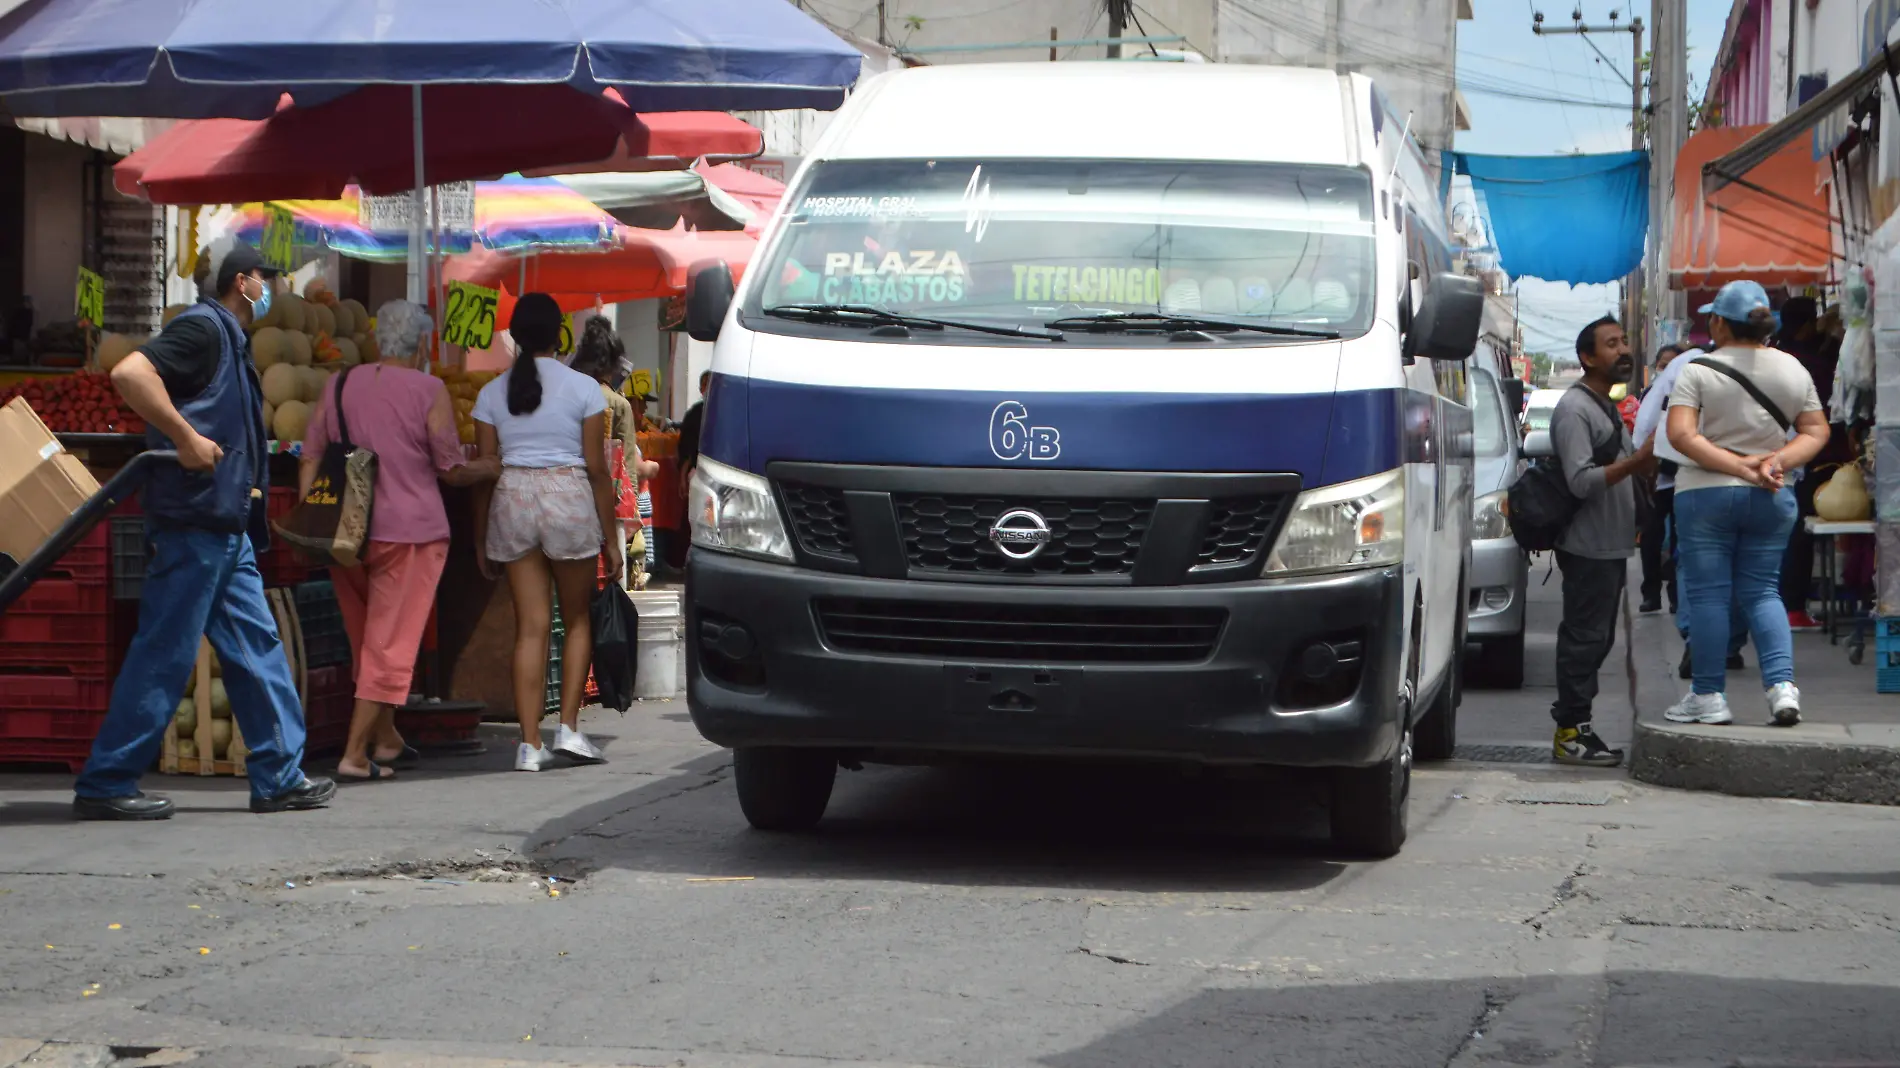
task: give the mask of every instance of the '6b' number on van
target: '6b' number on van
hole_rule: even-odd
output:
[[[1015,401],[1006,401],[995,407],[990,421],[989,440],[994,455],[1005,461],[1028,459],[1032,461],[1053,461],[1061,455],[1060,433],[1055,427],[1028,425],[1029,414],[1025,405]]]

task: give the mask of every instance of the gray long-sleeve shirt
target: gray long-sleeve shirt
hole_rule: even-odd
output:
[[[1579,384],[1566,391],[1553,412],[1550,429],[1553,446],[1568,486],[1582,505],[1558,542],[1558,549],[1578,556],[1599,559],[1627,558],[1634,552],[1636,538],[1635,483],[1628,478],[1613,486],[1607,484],[1605,468],[1597,463],[1598,446],[1616,437],[1615,457],[1620,460],[1633,450],[1624,423],[1606,410],[1606,405],[1586,393],[1589,387]]]

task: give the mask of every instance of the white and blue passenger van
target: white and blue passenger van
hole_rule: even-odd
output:
[[[1465,363],[1475,346],[1483,296],[1476,282],[1451,273],[1444,212],[1407,123],[1364,76],[1253,66],[1057,63],[910,69],[881,77],[856,93],[807,158],[736,294],[721,265],[693,272],[687,328],[716,346],[699,463],[690,490],[689,705],[699,731],[735,751],[735,782],[746,819],[761,829],[800,830],[822,818],[838,767],[994,754],[1321,768],[1331,781],[1334,838],[1353,851],[1390,856],[1403,842],[1411,761],[1451,755],[1465,625],[1472,452]]]

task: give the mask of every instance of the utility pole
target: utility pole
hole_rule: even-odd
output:
[[[1128,16],[1128,0],[1106,0],[1106,7],[1108,18],[1108,36],[1112,38],[1121,38],[1125,32]],[[1113,43],[1107,46],[1107,59],[1122,59],[1122,46],[1118,43]]]
[[[1588,35],[1630,33],[1632,41],[1632,70],[1627,78],[1632,94],[1632,150],[1642,152],[1645,143],[1644,134],[1642,57],[1645,25],[1639,16],[1626,25],[1619,24],[1620,10],[1611,10],[1609,25],[1590,25],[1585,23],[1580,5],[1572,13],[1572,27],[1545,27],[1543,12],[1534,10],[1532,32],[1538,35],[1576,35],[1592,48],[1618,76],[1623,75]],[[1631,337],[1633,346],[1639,354],[1647,352],[1649,348],[1643,327],[1644,306],[1643,291],[1645,273],[1641,265],[1624,280],[1624,325]],[[1672,180],[1672,176],[1659,176],[1654,169],[1652,160],[1651,183],[1652,189],[1651,204],[1656,200],[1653,193],[1655,182]],[[1650,223],[1652,234],[1659,230],[1662,222],[1652,216]],[[1639,376],[1647,364],[1646,359],[1638,359]],[[1647,245],[1652,249],[1656,243],[1652,240]]]

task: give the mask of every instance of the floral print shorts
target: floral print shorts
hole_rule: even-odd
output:
[[[600,553],[603,540],[593,489],[585,470],[579,466],[547,469],[506,467],[493,493],[485,544],[488,558],[498,564],[519,560],[537,548],[552,560],[579,560],[593,558]]]

